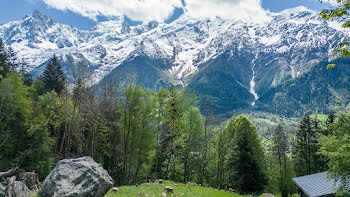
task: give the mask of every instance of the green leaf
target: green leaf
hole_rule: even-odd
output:
[[[327,69],[331,69],[335,68],[336,65],[334,64],[328,64],[327,67]]]

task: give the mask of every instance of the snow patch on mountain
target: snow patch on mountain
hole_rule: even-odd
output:
[[[252,76],[250,83],[250,91],[249,91],[254,97],[254,101],[252,102],[252,106],[255,106],[256,101],[260,98],[259,97],[257,93],[256,94],[255,85],[256,85],[255,82],[255,69],[254,71],[256,64],[255,62],[258,58],[258,52],[255,56],[255,58],[253,59],[251,64]]]
[[[58,23],[37,11],[21,20],[8,23],[0,26],[0,37],[18,53],[19,60],[23,58],[30,65],[29,69],[34,70],[44,63],[55,54],[63,59],[68,55],[73,58],[73,64],[83,62],[92,68],[91,84],[97,83],[117,67],[136,56],[145,56],[159,60],[164,60],[172,64],[170,69],[164,70],[164,73],[176,79],[183,84],[186,78],[200,70],[203,65],[228,51],[232,54],[246,51],[251,54],[257,54],[257,51],[278,55],[289,54],[295,61],[283,59],[290,67],[290,76],[294,77],[306,70],[303,65],[312,62],[312,58],[299,55],[317,48],[327,48],[327,55],[331,55],[332,49],[337,46],[339,39],[350,35],[348,30],[343,29],[337,22],[327,22],[320,18],[319,13],[303,7],[298,7],[277,13],[267,13],[271,20],[265,23],[252,23],[248,21],[240,21],[220,18],[220,17],[204,19],[195,18],[185,14],[170,24],[162,23],[155,21],[146,21],[136,26],[131,26],[121,17],[114,20],[98,23],[91,31],[83,31],[71,26]],[[254,87],[254,75],[251,87]],[[255,74],[260,71],[254,69]]]
[[[276,36],[268,37],[264,36],[260,38],[260,42],[265,45],[269,46],[277,43],[280,42],[281,36],[282,35],[274,35]]]

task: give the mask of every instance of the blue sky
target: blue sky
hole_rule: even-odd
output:
[[[34,10],[38,10],[43,13],[50,16],[59,22],[70,25],[75,26],[81,29],[91,29],[97,22],[87,17],[84,17],[80,14],[75,13],[66,9],[67,10],[62,11],[46,4],[43,0],[1,0],[0,15],[0,24],[6,23],[12,21],[22,19],[26,15],[32,14]],[[277,12],[281,11],[285,9],[303,5],[310,9],[321,10],[329,5],[325,3],[321,4],[316,0],[262,0],[262,6],[265,10],[269,10],[273,12]],[[166,21],[169,22],[176,18],[183,13],[183,9],[176,9],[175,14]],[[98,22],[107,20],[109,19],[100,15],[96,18]],[[138,23],[129,19],[129,23],[136,24]],[[59,0],[50,0],[53,1],[61,1]],[[182,0],[182,4],[186,3]]]

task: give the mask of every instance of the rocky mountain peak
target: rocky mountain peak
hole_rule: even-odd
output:
[[[35,24],[37,25],[49,27],[54,25],[56,23],[51,17],[41,13],[40,11],[36,10],[31,14],[32,15],[27,16],[23,19],[24,25]]]
[[[32,15],[33,18],[42,18],[46,16],[44,15],[38,10],[34,10],[33,14]]]

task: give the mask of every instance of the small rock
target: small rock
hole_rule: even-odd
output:
[[[28,186],[27,187],[32,191],[36,191],[34,192],[38,191],[39,185],[38,187],[39,183],[38,174],[33,172],[24,172],[22,177],[21,179],[24,184]]]
[[[169,186],[166,186],[163,193],[163,197],[166,197],[168,192],[170,193],[174,193],[173,190],[173,188]]]
[[[168,192],[173,193],[174,193],[173,190],[174,189],[170,186],[166,186],[164,190],[164,191],[168,193]]]
[[[274,197],[276,196],[270,193],[264,193],[259,196],[261,197]]]
[[[15,197],[29,197],[30,195],[30,191],[29,189],[23,182],[19,181],[15,181],[14,183],[13,192],[12,196]]]
[[[115,187],[113,188],[112,189],[113,193],[117,193],[119,190],[119,189]]]
[[[163,182],[162,178],[161,180],[160,178],[158,181],[159,184],[162,184]]]
[[[229,190],[232,194],[233,193],[236,191],[232,188],[229,188]]]

